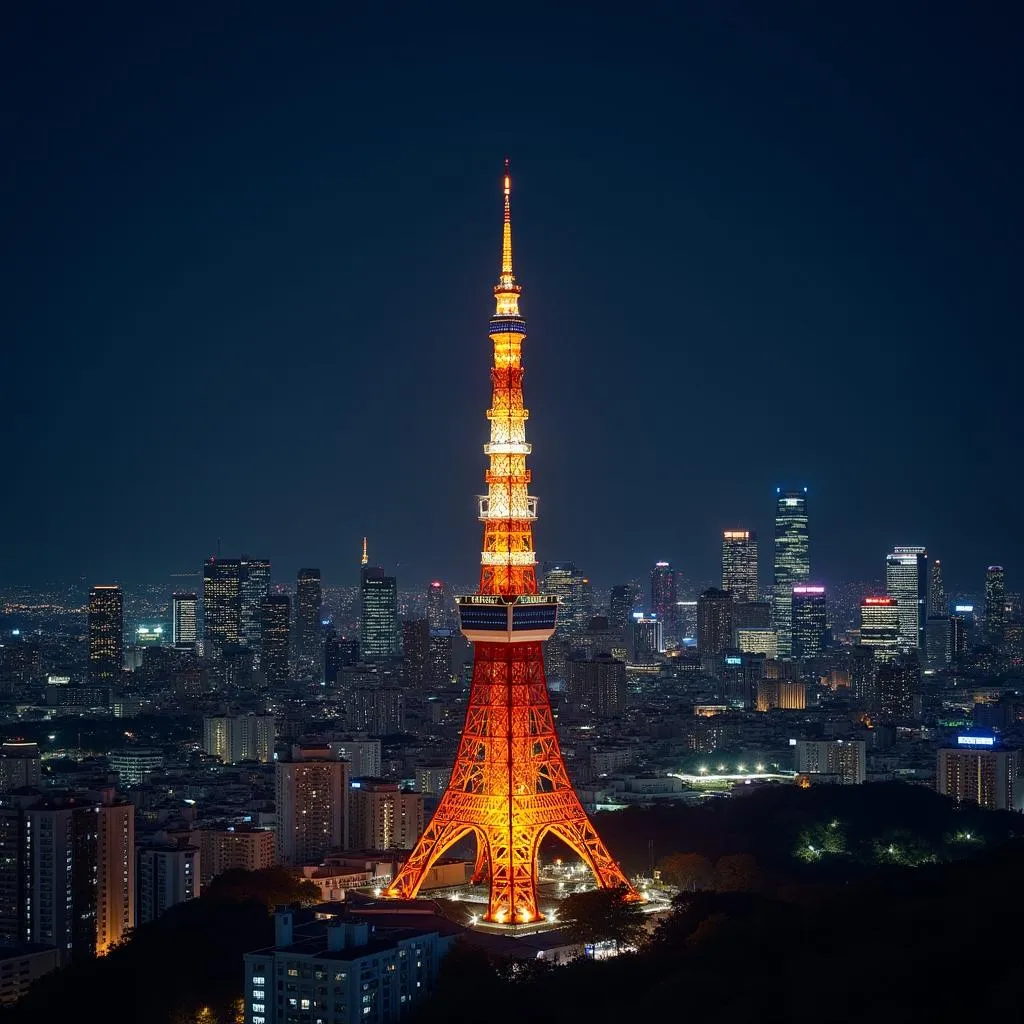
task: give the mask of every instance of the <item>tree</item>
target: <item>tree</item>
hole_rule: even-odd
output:
[[[681,889],[695,890],[713,887],[714,867],[709,859],[697,853],[673,853],[662,860],[659,865],[662,880]]]
[[[719,858],[715,866],[715,888],[722,892],[735,892],[748,891],[756,888],[759,878],[759,869],[756,859],[748,854],[731,854]]]
[[[622,887],[605,889],[597,889],[570,895],[560,903],[560,915],[568,919],[567,933],[574,942],[590,944],[606,940],[614,941],[618,946],[636,946],[644,933],[643,913],[637,902],[629,899],[628,891]]]
[[[252,900],[262,903],[269,909],[294,903],[309,904],[320,902],[322,896],[320,888],[314,883],[281,866],[275,866],[255,871],[247,871],[243,869],[230,869],[217,876],[203,892],[203,898],[229,900],[237,902]]]

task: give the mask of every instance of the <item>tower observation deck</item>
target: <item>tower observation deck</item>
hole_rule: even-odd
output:
[[[385,894],[413,899],[434,862],[451,846],[472,833],[478,846],[473,880],[490,883],[486,921],[498,924],[523,924],[539,920],[536,887],[538,849],[546,834],[556,835],[581,857],[602,887],[622,887],[633,899],[638,896],[602,843],[571,785],[560,750],[547,690],[542,643],[555,632],[558,598],[538,593],[532,529],[537,515],[537,500],[527,490],[531,481],[523,389],[522,345],[527,328],[518,308],[521,289],[513,274],[510,204],[511,179],[507,160],[503,178],[504,211],[501,266],[489,332],[493,348],[489,442],[485,445],[487,493],[479,497],[479,518],[484,527],[478,594],[457,597],[461,631],[474,645],[474,665],[468,709],[450,782],[426,830]]]

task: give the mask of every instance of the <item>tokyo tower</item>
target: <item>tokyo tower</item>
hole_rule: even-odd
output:
[[[542,642],[553,636],[558,598],[538,593],[532,530],[538,500],[527,492],[531,476],[526,464],[531,447],[526,440],[521,350],[527,327],[519,312],[520,286],[513,275],[510,209],[510,173],[506,160],[504,178],[504,217],[501,271],[494,293],[497,306],[488,331],[493,344],[492,391],[489,443],[485,445],[487,494],[479,497],[479,518],[484,525],[479,593],[457,598],[461,631],[474,646],[474,666],[467,713],[450,782],[431,821],[385,895],[413,899],[434,862],[455,843],[472,833],[477,845],[474,881],[489,881],[487,922],[512,925],[537,921],[537,857],[541,841],[549,832],[564,842],[587,864],[601,887],[623,887],[635,899],[637,895],[597,834],[570,782],[558,742],[546,684]]]

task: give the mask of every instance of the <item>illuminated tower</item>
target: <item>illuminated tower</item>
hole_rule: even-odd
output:
[[[120,585],[98,585],[90,590],[88,608],[88,674],[91,682],[108,685],[116,680],[121,672],[124,655],[123,620],[123,595]]]
[[[807,487],[800,490],[784,491],[780,488],[776,488],[776,513],[775,517],[773,599],[774,625],[778,635],[778,652],[780,657],[787,658],[792,655],[792,586],[808,580],[810,576]]]
[[[550,832],[581,856],[602,887],[622,887],[636,895],[596,833],[571,785],[560,751],[546,685],[542,644],[553,635],[558,604],[554,596],[538,594],[532,531],[538,503],[529,495],[525,422],[529,413],[523,406],[521,348],[527,329],[517,307],[521,290],[513,275],[509,204],[510,182],[507,161],[504,179],[504,226],[501,276],[494,292],[497,308],[489,326],[493,352],[490,442],[483,448],[490,461],[485,477],[489,492],[479,498],[479,517],[484,525],[479,593],[457,598],[462,633],[474,644],[474,665],[468,709],[450,782],[430,823],[386,894],[413,899],[438,856],[470,833],[477,841],[475,879],[489,879],[490,893],[485,920],[499,924],[537,921],[537,856],[541,840]]]

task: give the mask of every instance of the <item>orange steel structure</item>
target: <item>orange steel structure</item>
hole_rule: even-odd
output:
[[[559,747],[545,680],[542,643],[554,633],[558,599],[538,593],[532,531],[538,503],[528,492],[530,474],[525,461],[532,448],[526,440],[521,347],[527,331],[518,306],[521,291],[512,270],[509,161],[505,161],[504,218],[501,273],[494,291],[496,310],[489,327],[493,350],[490,442],[483,448],[490,461],[486,474],[487,494],[479,497],[479,517],[484,525],[479,591],[474,595],[457,598],[462,631],[474,644],[474,666],[468,709],[451,780],[431,821],[385,895],[413,899],[432,865],[452,845],[472,833],[477,841],[475,881],[489,880],[488,922],[513,925],[539,920],[536,889],[537,855],[541,841],[550,831],[584,859],[601,887],[624,887],[634,898],[638,896],[597,835],[570,782]]]

